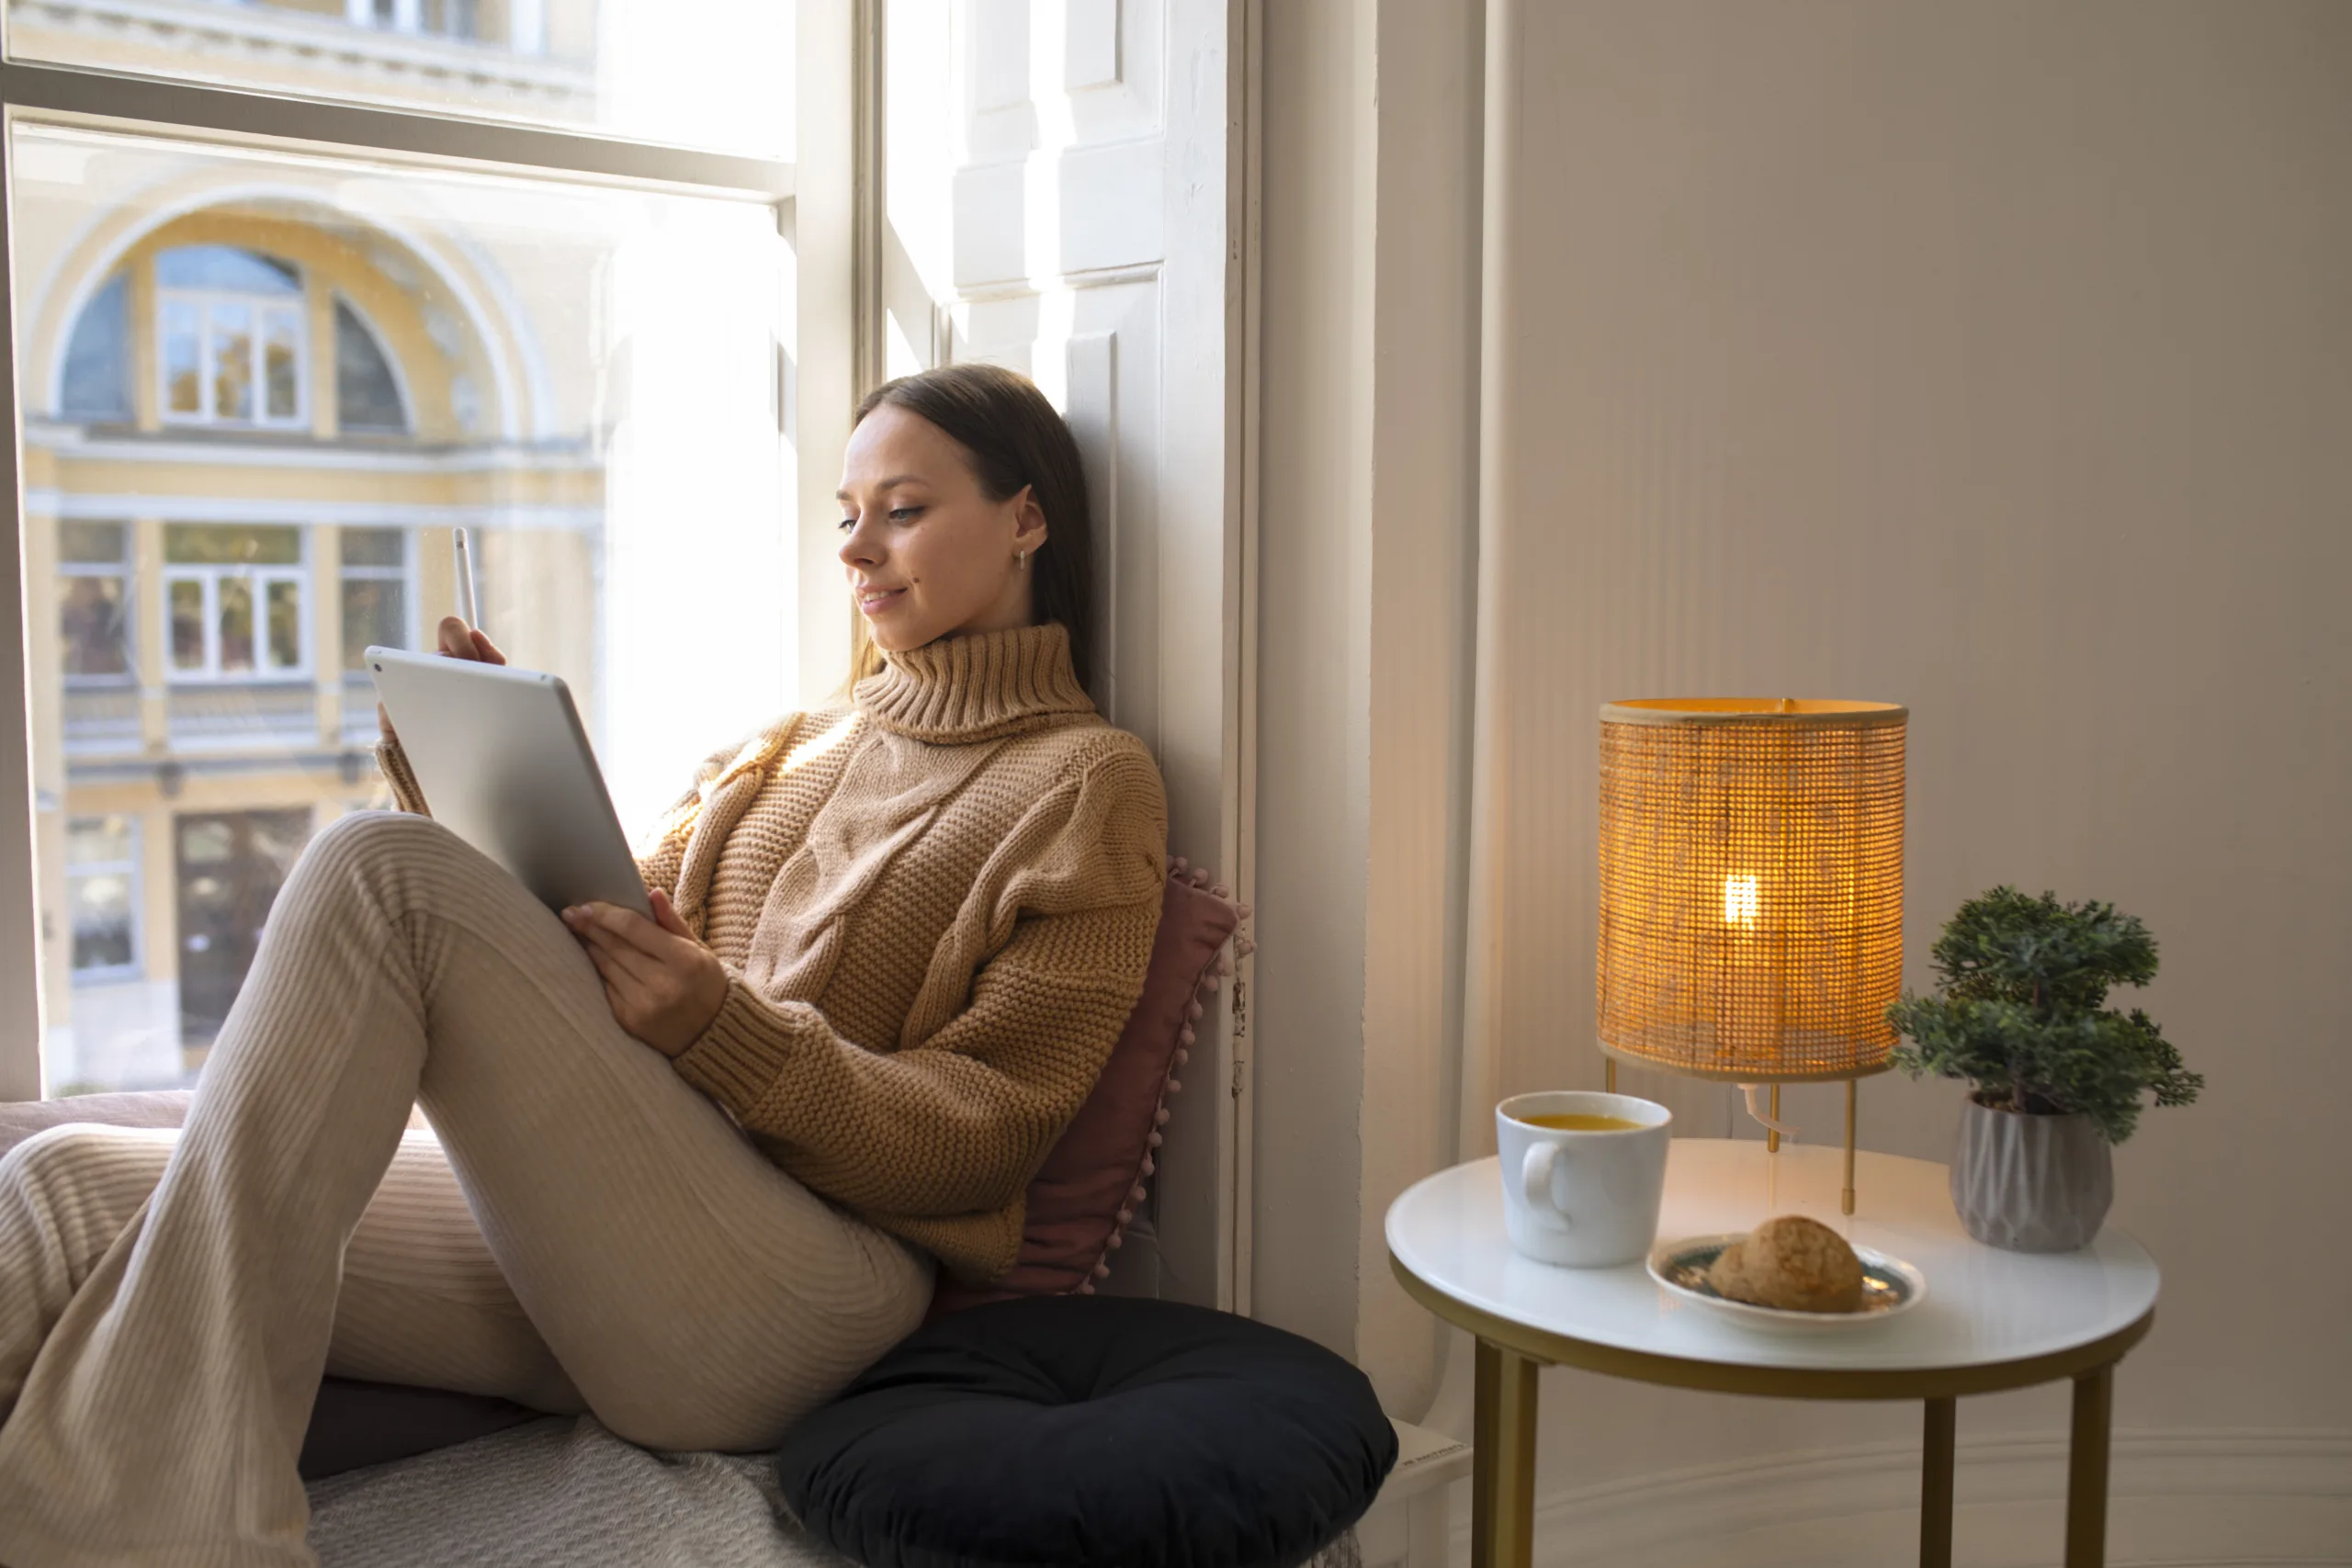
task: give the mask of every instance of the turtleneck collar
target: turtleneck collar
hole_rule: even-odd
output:
[[[914,649],[883,653],[884,670],[856,683],[853,694],[855,705],[881,728],[916,739],[944,743],[978,742],[1050,726],[1095,710],[1074,673],[1066,627],[1057,622],[1038,626],[944,638]]]

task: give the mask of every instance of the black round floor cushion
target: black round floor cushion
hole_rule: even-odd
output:
[[[786,1501],[809,1532],[868,1568],[1035,1568],[1080,1564],[1121,1568],[1295,1568],[1362,1517],[1397,1457],[1396,1439],[1366,1378],[1347,1361],[1306,1339],[1251,1320],[1186,1304],[1135,1299],[1066,1296],[1010,1301],[956,1312],[918,1331],[788,1435],[778,1458]]]

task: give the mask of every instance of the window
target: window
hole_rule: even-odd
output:
[[[793,515],[798,461],[786,430],[797,363],[792,148],[799,6],[789,0],[4,0],[9,201],[0,326],[20,370],[13,547],[52,563],[0,606],[0,650],[41,638],[0,729],[30,739],[31,766],[0,767],[0,885],[31,890],[31,947],[0,945],[0,1097],[185,1085],[238,993],[277,886],[317,825],[384,800],[366,646],[407,645],[456,605],[450,529],[468,527],[480,551],[483,624],[520,664],[560,674],[571,688],[623,821],[635,829],[667,803],[694,756],[800,700],[802,558],[831,553]],[[824,405],[854,402],[849,355],[827,339]],[[831,220],[811,235],[837,276],[852,240]],[[849,36],[830,6],[810,10],[841,50]],[[820,469],[838,464],[840,437],[826,424]],[[679,604],[695,606],[696,637],[675,636]],[[254,134],[255,100],[285,141]],[[825,178],[852,178],[845,143]],[[827,123],[852,114],[844,85]]]
[[[138,821],[124,815],[70,818],[66,828],[67,898],[71,925],[71,966],[76,981],[134,977],[141,969],[138,910],[140,893]]]
[[[130,361],[127,277],[119,272],[108,277],[80,311],[69,346],[60,389],[59,412],[63,417],[99,420],[126,420],[131,417]]]
[[[349,0],[350,19],[383,28],[413,33],[421,32],[473,40],[481,37],[478,0]]]
[[[35,420],[22,436],[40,465],[34,530],[52,530],[57,564],[28,595],[40,626],[64,645],[49,702],[64,722],[34,731],[53,853],[64,823],[142,823],[153,871],[142,900],[123,869],[27,878],[51,899],[41,928],[88,962],[51,961],[41,1049],[48,1081],[104,1089],[184,1082],[241,987],[277,874],[223,882],[186,852],[215,829],[268,841],[253,866],[290,864],[313,825],[386,798],[369,748],[378,729],[364,649],[409,645],[456,605],[451,527],[467,526],[481,555],[483,625],[519,664],[561,675],[571,687],[624,823],[636,829],[671,799],[690,760],[796,702],[794,470],[778,409],[789,251],[766,201],[107,132],[17,123],[12,233],[47,255],[80,255],[99,282],[127,276],[135,428]],[[65,323],[34,322],[54,345],[38,374],[59,378],[95,284],[57,288]],[[285,431],[278,440],[189,440],[224,428]],[[674,636],[679,604],[695,605],[696,638]]]
[[[375,335],[347,302],[338,298],[335,303],[335,375],[337,420],[343,432],[402,433],[410,428],[402,395],[390,362]]]
[[[58,620],[61,642],[61,670],[71,685],[124,684],[136,679],[130,632],[132,607],[130,526],[122,523],[67,521],[59,525],[60,589]]]
[[[155,259],[160,404],[164,420],[184,423],[300,427],[305,421],[302,367],[305,310],[300,276],[286,263],[235,248],[207,244],[164,250]]]
[[[342,669],[354,676],[363,670],[365,649],[369,646],[411,647],[409,616],[409,535],[401,529],[345,528],[340,533]]]
[[[246,89],[279,97],[397,106],[444,117],[474,116],[534,125],[577,127],[684,148],[722,149],[768,159],[793,157],[796,6],[792,0],[7,0],[10,59],[127,71]]]
[[[298,677],[308,670],[304,531],[297,527],[168,524],[164,532],[168,671],[174,680],[267,680]]]

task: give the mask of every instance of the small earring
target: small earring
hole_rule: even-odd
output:
[[[1025,569],[1027,551],[1023,549],[1016,553],[1016,562],[1017,568]]]

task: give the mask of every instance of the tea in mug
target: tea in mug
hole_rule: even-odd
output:
[[[1646,1124],[1632,1120],[1604,1115],[1585,1113],[1550,1113],[1530,1115],[1513,1118],[1529,1125],[1548,1130],[1598,1132],[1639,1130]]]

